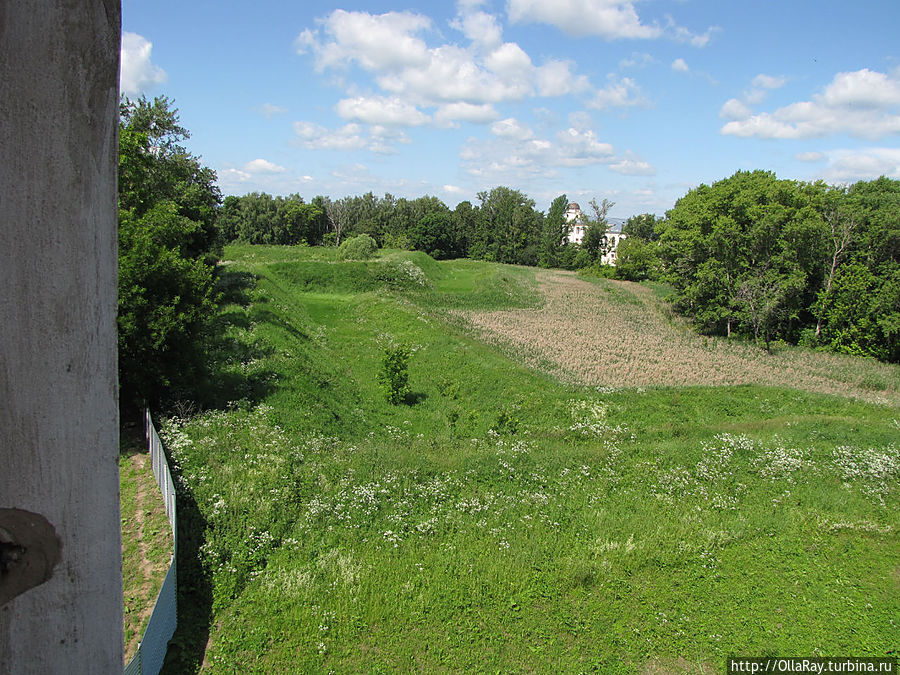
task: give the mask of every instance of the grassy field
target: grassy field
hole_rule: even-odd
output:
[[[169,418],[162,431],[176,466],[188,533],[178,535],[187,562],[201,560],[180,601],[188,610],[168,665],[170,673],[201,667],[211,672],[721,672],[727,655],[895,655],[900,639],[900,447],[899,368],[782,348],[777,356],[688,334],[644,286],[583,282],[564,275],[470,261],[436,262],[421,254],[390,252],[371,262],[341,262],[327,249],[229,246],[221,276],[225,296],[214,354],[218,369],[206,395],[219,409]],[[410,394],[403,405],[387,405],[376,381],[383,349],[398,342],[411,345]],[[633,335],[599,351],[598,335],[622,335],[628,322],[639,322]],[[584,346],[576,358],[559,356],[574,339]],[[684,362],[691,377],[668,379]]]

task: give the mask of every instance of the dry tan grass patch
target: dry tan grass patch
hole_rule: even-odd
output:
[[[684,320],[672,315],[670,310],[649,288],[629,282],[604,280],[594,284],[579,278],[573,272],[536,271],[536,279],[546,301],[541,309],[517,309],[485,312],[455,311],[484,339],[505,346],[532,367],[550,371],[562,379],[595,386],[621,387],[758,384],[788,387],[894,405],[900,404],[900,367],[859,358],[786,347],[773,354],[749,343],[697,335]]]
[[[640,671],[642,675],[712,675],[720,670],[709,663],[701,663],[687,661],[686,659],[679,657],[675,659],[655,659],[645,664]]]

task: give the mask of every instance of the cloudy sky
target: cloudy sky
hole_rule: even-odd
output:
[[[768,169],[785,178],[843,183],[885,175],[900,179],[900,3],[896,0],[753,0],[461,0],[454,2],[343,2],[264,0],[245,3],[198,0],[123,0],[122,92],[132,97],[166,95],[173,100],[192,136],[188,147],[217,172],[223,194],[267,193],[340,196],[368,192],[410,197],[435,194],[451,206],[499,184],[523,190],[544,210],[562,192],[577,201],[606,198],[616,202],[610,216],[664,212],[691,187],[723,178],[740,169]]]

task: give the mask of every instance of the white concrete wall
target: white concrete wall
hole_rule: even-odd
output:
[[[4,2],[0,6],[0,354],[0,509],[25,509],[45,516],[61,542],[61,558],[49,580],[0,606],[0,673],[113,673],[122,669],[122,598],[117,456],[118,436],[116,341],[116,185],[119,51],[121,12],[119,0],[33,0]]]

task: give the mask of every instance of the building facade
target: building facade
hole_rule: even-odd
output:
[[[572,244],[581,245],[588,223],[586,218],[578,203],[570,202],[565,213],[565,218],[569,228],[567,239],[568,243]],[[606,251],[601,258],[601,264],[615,265],[617,256],[617,246],[627,236],[622,231],[624,220],[609,218],[606,231],[607,241]]]

